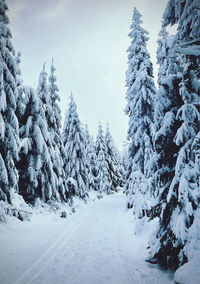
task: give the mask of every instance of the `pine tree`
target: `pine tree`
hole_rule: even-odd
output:
[[[123,178],[123,183],[125,183],[125,181],[127,174],[129,161],[128,148],[124,148],[124,150],[122,152],[122,162]]]
[[[110,186],[110,190],[114,192],[117,188],[122,186],[123,179],[122,176],[122,167],[120,163],[119,158],[116,147],[114,143],[113,139],[110,132],[109,125],[107,125],[105,136],[106,153],[105,157],[107,162],[108,168],[108,177]]]
[[[86,167],[88,172],[89,186],[89,191],[94,190],[98,190],[97,175],[98,175],[97,166],[97,158],[96,156],[94,144],[93,138],[89,133],[88,126],[86,123],[85,130],[85,137],[86,161]]]
[[[157,43],[158,43],[157,54],[157,64],[159,64],[158,73],[158,84],[160,89],[156,97],[155,110],[154,124],[156,128],[156,131],[161,128],[163,123],[162,118],[163,113],[171,108],[165,106],[166,101],[165,98],[165,92],[162,90],[167,89],[166,78],[170,72],[172,75],[178,71],[178,60],[173,61],[172,48],[174,44],[174,36],[170,35],[166,30],[166,27],[162,27],[158,35],[159,37]],[[163,160],[163,157],[159,157],[159,153],[155,152],[154,151],[154,155],[151,161],[151,178],[150,182],[151,192],[155,199],[158,195],[158,188],[157,184],[159,177],[160,166],[159,159]],[[149,216],[152,217],[151,214],[153,212],[149,212]],[[173,63],[175,67],[176,66],[173,70]],[[154,200],[155,205],[157,201]]]
[[[59,193],[61,198],[61,200],[67,201],[69,192],[68,194],[67,190],[66,177],[64,168],[66,167],[66,160],[64,146],[62,138],[61,129],[61,111],[58,102],[60,102],[59,89],[57,85],[56,84],[56,79],[57,81],[55,74],[56,69],[54,66],[53,61],[52,59],[51,72],[49,78],[49,83],[48,87],[49,95],[49,99],[51,119],[48,126],[49,130],[52,140],[53,153],[52,157],[53,169],[55,174],[56,184],[56,189]]]
[[[156,165],[154,175],[154,187],[152,190],[155,196],[158,196],[156,205],[154,209],[154,216],[161,216],[166,204],[167,195],[174,175],[177,156],[179,149],[175,143],[174,140],[179,124],[176,120],[176,116],[178,109],[182,103],[181,97],[179,91],[179,86],[181,79],[179,63],[174,55],[170,54],[170,61],[168,71],[164,78],[162,78],[160,86],[156,96],[155,119],[155,130],[154,145],[156,152]],[[166,238],[165,234],[167,233],[166,226],[166,219],[170,213],[171,209],[169,206],[163,220],[160,225],[161,226],[160,231],[155,234],[161,237],[161,243],[165,242]],[[168,249],[171,247],[175,239],[171,233],[170,238],[170,246],[168,243]],[[177,263],[173,259],[170,264]],[[152,240],[151,250],[154,251]],[[176,255],[173,252],[172,255]]]
[[[93,137],[91,137],[90,144],[90,150],[89,154],[90,158],[90,173],[89,178],[90,188],[96,191],[98,191],[99,186],[98,177],[98,170],[97,161],[97,157],[95,149],[95,145],[94,142]]]
[[[101,123],[99,122],[97,138],[96,139],[96,144],[95,146],[97,158],[97,164],[98,174],[97,178],[98,184],[98,190],[101,197],[103,193],[110,194],[111,192],[110,184],[109,184],[108,165],[106,159],[106,146]]]
[[[129,148],[129,162],[126,180],[125,189],[128,196],[128,207],[133,207],[129,202],[134,199],[135,191],[144,191],[143,187],[135,187],[136,183],[139,184],[141,179],[148,179],[150,175],[150,167],[149,162],[153,154],[153,125],[154,103],[154,96],[156,92],[153,79],[153,72],[149,54],[146,47],[148,39],[147,34],[149,33],[141,27],[142,22],[141,15],[136,8],[134,8],[132,24],[131,25],[131,31],[129,35],[132,40],[131,45],[128,50],[128,70],[126,74],[126,78],[127,94],[126,93],[127,104],[125,112],[129,117],[128,140],[130,141]],[[139,178],[139,181],[135,181]]]
[[[56,191],[56,186],[55,175],[53,170],[52,155],[53,157],[52,140],[48,127],[46,116],[49,102],[48,97],[48,92],[46,80],[47,75],[44,68],[40,75],[38,88],[36,93],[32,88],[19,85],[21,97],[20,97],[23,101],[23,111],[19,112],[20,122],[20,140],[21,138],[20,146],[18,167],[19,175],[19,193],[22,195],[26,202],[34,204],[37,199],[38,198],[45,202],[52,200],[59,199],[59,195]]]
[[[18,174],[16,169],[16,165],[18,158],[19,132],[18,134],[18,121],[16,115],[16,102],[18,97],[17,84],[16,80],[17,76],[17,64],[14,55],[14,49],[11,40],[12,35],[8,27],[9,21],[7,14],[8,7],[4,0],[0,0],[0,200],[7,201],[11,204],[11,191],[14,190],[18,191]]]
[[[66,167],[65,169],[67,181],[71,196],[72,195],[76,195],[82,198],[86,197],[86,192],[88,188],[88,175],[86,167],[86,160],[85,145],[84,134],[82,133],[82,129],[80,121],[78,116],[76,104],[74,100],[72,95],[71,95],[69,107],[66,113],[65,118],[63,132],[63,139],[65,151],[66,159]]]
[[[169,34],[166,30],[166,27],[162,27],[162,28],[158,35],[159,37],[157,42],[158,46],[157,51],[157,64],[159,65],[158,74],[158,83],[160,86],[162,78],[166,78],[165,77],[168,71],[169,65],[170,54],[174,43],[174,36],[170,35]]]
[[[163,157],[163,164],[158,175],[158,180],[162,186],[159,192],[159,200],[163,203],[160,207],[159,222],[159,226],[150,242],[151,255],[154,261],[167,268],[176,268],[192,257],[198,245],[199,227],[198,222],[200,214],[200,210],[199,206],[200,196],[199,188],[200,160],[199,150],[200,140],[200,130],[199,126],[200,116],[199,112],[200,96],[200,79],[199,59],[196,55],[197,50],[196,45],[199,41],[200,31],[199,27],[200,23],[200,11],[198,7],[198,1],[169,1],[164,14],[164,27],[165,25],[178,23],[178,31],[175,37],[175,43],[174,52],[178,51],[181,56],[171,55],[173,59],[173,71],[171,63],[171,73],[168,72],[165,82],[161,87],[158,93],[157,97],[160,102],[159,110],[160,118],[160,129],[156,132],[155,141],[157,145],[157,150]],[[182,68],[182,72],[178,74],[174,64],[175,58],[179,58]],[[160,106],[165,104],[164,112]]]
[[[19,128],[25,123],[23,120],[23,118],[25,110],[25,96],[23,83],[21,71],[20,65],[21,61],[21,52],[18,52],[15,58],[17,65],[17,75],[16,79],[18,95],[16,110],[16,115],[18,119],[19,124]]]
[[[42,195],[42,200],[46,202],[47,201],[53,199],[60,199],[57,189],[57,180],[56,175],[54,171],[53,159],[54,155],[53,140],[51,130],[53,123],[54,116],[53,115],[53,110],[50,96],[48,91],[47,78],[47,74],[45,70],[45,63],[43,69],[40,74],[39,79],[37,90],[37,94],[40,100],[41,108],[41,118],[43,121],[44,134],[44,139],[46,143],[47,147],[42,157],[42,165],[39,177],[39,185]]]
[[[25,95],[25,102],[26,102],[24,115],[23,116],[24,125],[20,126],[20,133],[21,141],[20,146],[18,167],[19,175],[19,192],[23,197],[26,202],[30,203],[34,203],[37,197],[42,199],[42,193],[39,188],[39,177],[42,166],[42,156],[44,152],[47,152],[47,146],[45,140],[46,133],[47,131],[46,126],[41,115],[42,111],[40,102],[35,92],[32,88],[28,87],[23,87],[23,91]]]
[[[85,127],[84,125],[82,129],[84,136],[85,151],[86,155],[86,167],[88,175],[90,174],[90,149],[91,151],[90,146],[90,140],[91,138],[89,132],[88,126],[86,123]]]

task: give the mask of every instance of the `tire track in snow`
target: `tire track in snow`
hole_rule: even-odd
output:
[[[25,272],[15,283],[16,284],[28,284],[35,280],[49,265],[52,261],[56,255],[57,251],[62,249],[62,248],[66,246],[67,242],[71,237],[73,234],[79,227],[88,217],[91,213],[91,212],[85,214],[74,223],[72,223],[56,241],[38,258]],[[84,211],[87,209],[86,207]]]

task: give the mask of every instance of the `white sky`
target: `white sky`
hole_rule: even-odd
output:
[[[108,122],[115,142],[120,149],[126,138],[128,123],[128,119],[123,112],[125,105],[125,73],[127,69],[127,55],[126,51],[130,44],[128,35],[132,17],[133,8],[136,7],[142,14],[144,22],[143,26],[149,33],[150,38],[148,47],[154,66],[154,76],[157,72],[156,59],[157,37],[161,24],[162,15],[166,6],[167,0],[41,0],[7,0],[15,50],[20,50],[22,54],[22,62],[21,66],[24,83],[36,88],[40,71],[45,61],[48,73],[53,56],[55,62],[57,81],[60,90],[62,118],[69,103],[69,95],[72,90],[76,101],[80,118],[83,123],[87,122],[91,133],[96,137],[98,123],[100,119],[104,125]]]

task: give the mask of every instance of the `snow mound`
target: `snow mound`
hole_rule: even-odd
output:
[[[195,255],[190,261],[179,268],[176,272],[174,278],[174,280],[176,284],[186,284],[190,283],[191,284],[195,284],[199,283],[200,275],[199,262],[200,264],[200,251],[195,254]]]

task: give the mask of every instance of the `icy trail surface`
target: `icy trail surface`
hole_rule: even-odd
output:
[[[65,219],[51,216],[38,216],[34,218],[29,222],[8,224],[0,228],[0,249],[1,253],[0,268],[0,284],[26,284],[30,283],[45,284],[158,284],[173,283],[172,276],[168,273],[160,270],[154,265],[149,264],[144,261],[145,255],[145,248],[147,244],[147,238],[143,232],[140,236],[135,236],[133,232],[133,226],[131,217],[125,208],[125,198],[121,193],[116,195],[106,196],[102,199],[90,203],[73,215]]]

